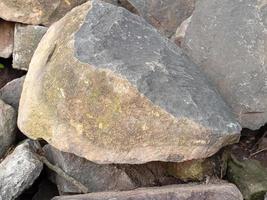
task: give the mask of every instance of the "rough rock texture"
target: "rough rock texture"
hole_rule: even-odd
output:
[[[158,200],[163,200],[167,199],[174,200],[243,200],[242,196],[238,189],[233,184],[223,183],[225,184],[211,185],[213,184],[207,185],[175,185],[162,187],[156,188],[158,187],[150,188],[143,188],[130,191],[122,192],[112,192],[94,193],[82,195],[72,196],[66,196],[56,197],[51,200],[112,200],[145,200],[149,199]]]
[[[14,40],[14,23],[8,22],[1,19],[0,20],[0,53],[0,57],[7,58],[11,56],[13,50]]]
[[[166,176],[167,172],[163,166],[159,163],[153,163],[142,165],[102,165],[96,164],[85,159],[75,156],[74,154],[66,153],[60,151],[50,145],[46,145],[44,148],[45,155],[51,163],[55,164],[63,170],[69,175],[77,180],[87,187],[90,192],[109,191],[113,191],[128,190],[133,189],[139,187],[145,187],[157,185],[164,185],[177,183],[176,179]],[[61,194],[79,193],[79,189],[59,176],[55,176],[55,181]]]
[[[182,22],[190,16],[193,12],[196,0],[121,0],[122,4],[130,3],[134,7],[138,14],[144,18],[148,22],[155,27],[164,35],[168,37],[171,37]]]
[[[35,180],[39,175],[43,167],[42,161],[41,163],[33,152],[37,150],[35,149],[40,148],[40,143],[29,140],[23,141],[23,143],[16,147],[14,151],[3,160],[0,164],[0,200],[12,200],[19,196],[23,191],[31,186]]]
[[[204,179],[205,177],[214,175],[214,170],[213,172],[215,165],[214,167],[213,163],[211,159],[201,160],[203,159],[199,160],[196,160],[188,161],[180,163],[169,163],[167,164],[168,168],[168,173],[173,176],[179,179],[179,180],[188,181],[200,181]]]
[[[0,159],[6,152],[11,145],[12,145],[16,138],[16,126],[17,114],[15,110],[9,105],[5,104],[0,98]]]
[[[231,159],[228,164],[227,176],[229,180],[235,184],[239,188],[243,195],[245,200],[261,200],[265,197],[264,196],[267,191],[267,169],[261,165],[259,161],[250,159],[242,161],[239,161],[235,159]]]
[[[4,86],[0,89],[0,99],[1,99],[6,103],[10,105],[17,110],[18,110],[20,97],[21,95],[23,85],[25,78],[25,76],[22,76],[22,77],[15,79],[10,82],[9,82]]]
[[[1,0],[0,5],[0,10],[6,11],[0,13],[0,18],[4,19],[8,21],[12,21],[19,22],[27,24],[33,24],[37,25],[40,24],[49,25],[58,20],[62,17],[69,11],[73,8],[87,1],[85,0],[48,0],[44,1],[36,0]]]
[[[219,95],[209,83],[196,65],[189,60],[176,45],[163,37],[151,26],[138,16],[133,14],[122,8],[96,0],[87,3],[73,10],[58,22],[51,26],[41,41],[32,59],[28,73],[26,77],[20,103],[18,124],[21,131],[32,138],[43,138],[62,151],[70,152],[97,163],[141,163],[158,160],[175,162],[207,157],[215,153],[223,146],[238,141],[239,137],[240,126],[233,118],[228,107]]]
[[[46,32],[48,28],[40,26],[28,25],[16,24],[15,29],[14,40],[13,61],[13,68],[21,69],[23,70],[27,70],[29,66],[32,57],[41,39]]]
[[[266,48],[267,2],[264,0],[248,0],[244,1],[232,0],[204,0],[198,2],[190,23],[186,33],[185,41],[183,45],[186,50],[196,63],[200,65],[203,70],[217,87],[222,95],[232,108],[234,113],[241,123],[242,126],[252,129],[256,129],[263,125],[267,122],[267,81]]]
[[[186,20],[181,23],[181,24],[177,29],[175,33],[172,37],[171,40],[177,44],[179,46],[181,46],[182,41],[183,42],[186,32],[187,29],[191,21],[192,16],[190,16],[190,17],[186,19]]]

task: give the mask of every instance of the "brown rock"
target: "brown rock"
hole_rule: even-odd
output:
[[[168,199],[173,200],[243,200],[242,196],[238,189],[234,185],[226,183],[221,184],[195,185],[176,185],[160,187],[145,188],[122,192],[105,192],[86,194],[85,195],[67,196],[56,197],[51,200],[109,200],[113,199],[120,200],[145,200],[149,199],[158,200],[164,200]]]
[[[189,60],[178,47],[160,34],[140,17],[122,8],[100,1],[93,0],[74,9],[59,21],[50,27],[38,46],[32,59],[28,73],[25,80],[20,104],[18,124],[21,131],[31,138],[43,138],[58,149],[78,155],[99,164],[120,163],[140,164],[152,161],[168,161],[179,162],[211,156],[223,146],[238,141],[239,137],[240,126],[233,118],[227,105],[195,64]]]
[[[0,20],[0,53],[0,57],[7,58],[11,56],[13,50],[14,40],[14,23],[8,22],[1,19]]]

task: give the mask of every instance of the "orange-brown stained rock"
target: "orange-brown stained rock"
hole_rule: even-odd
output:
[[[91,1],[73,10],[50,28],[40,43],[33,57],[25,82],[20,103],[18,125],[21,131],[31,138],[43,138],[62,151],[70,152],[98,163],[142,163],[156,160],[169,161],[181,161],[209,156],[216,152],[223,145],[234,142],[239,138],[236,132],[225,135],[212,134],[212,130],[186,117],[177,118],[153,103],[125,78],[107,69],[99,69],[92,65],[80,62],[74,56],[74,33],[80,28],[87,13],[92,9]]]

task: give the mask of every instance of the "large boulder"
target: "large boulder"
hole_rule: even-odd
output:
[[[168,37],[171,37],[182,22],[190,16],[193,12],[196,0],[120,0],[123,6],[132,9],[137,14],[141,16],[148,22],[155,27],[164,35]]]
[[[168,199],[175,200],[232,200],[243,200],[242,196],[238,189],[234,185],[226,183],[222,183],[220,184],[212,184],[204,185],[206,184],[198,185],[174,185],[161,187],[143,188],[130,191],[120,192],[105,192],[86,194],[85,195],[67,196],[56,197],[51,200],[112,200],[145,200],[149,199],[158,200],[164,200]]]
[[[43,1],[37,0],[1,0],[0,5],[0,10],[5,11],[0,13],[0,18],[4,19],[8,21],[12,21],[19,22],[27,24],[42,24],[49,25],[56,21],[65,15],[69,11],[73,8],[87,1],[85,0],[47,0]]]
[[[18,110],[20,98],[24,81],[25,80],[25,76],[22,76],[22,77],[15,79],[9,82],[4,86],[0,89],[0,99],[1,99],[6,103],[12,106],[16,111]]]
[[[9,22],[5,21],[0,18],[0,32],[1,30],[0,39],[0,57],[7,58],[11,56],[12,54],[14,42],[14,23]]]
[[[207,75],[210,79],[217,87],[222,95],[232,108],[235,115],[243,127],[253,129],[257,129],[262,126],[267,122],[267,87],[266,42],[267,37],[266,33],[267,23],[267,6],[266,1],[261,0],[257,1],[253,0],[240,1],[236,0],[204,0],[198,1],[189,26],[186,32],[185,40],[182,46],[186,49],[188,53]]]
[[[79,157],[73,154],[62,152],[58,150],[50,145],[46,145],[44,148],[45,155],[49,161],[53,164],[58,166],[66,173],[87,187],[90,192],[108,191],[112,191],[129,190],[139,187],[145,187],[159,185],[164,185],[173,184],[179,182],[174,178],[167,176],[167,171],[163,163],[156,162],[140,165],[100,165]],[[63,178],[57,174],[52,175],[52,176],[61,194],[69,194],[73,193],[75,194],[80,193],[80,190],[74,185]]]
[[[38,177],[42,170],[43,166],[42,162],[38,158],[35,153],[41,147],[39,143],[31,140],[26,140],[21,144],[16,147],[14,151],[3,160],[0,164],[0,200],[13,200],[21,194],[25,189],[29,188]]]
[[[27,70],[29,66],[32,57],[41,39],[46,32],[47,31],[47,27],[32,25],[25,25],[17,23],[15,27],[14,42],[13,59],[13,63],[12,67],[15,68],[23,70]]]
[[[20,103],[18,123],[20,130],[31,138],[43,138],[58,149],[75,154],[97,163],[141,163],[158,160],[179,162],[194,159],[207,157],[215,153],[223,146],[238,141],[239,137],[240,126],[233,118],[228,107],[219,95],[206,79],[197,66],[188,59],[177,46],[160,35],[155,29],[139,16],[132,14],[125,9],[95,0],[74,9],[61,20],[51,26],[41,41],[32,59],[28,73],[26,77]]]
[[[16,139],[16,129],[17,113],[10,105],[6,104],[0,99],[0,159],[6,152]]]

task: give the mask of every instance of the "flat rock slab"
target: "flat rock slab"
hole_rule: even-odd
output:
[[[0,99],[0,160],[2,157],[13,143],[15,141],[16,137],[16,129],[17,113],[10,105],[6,104]]]
[[[161,163],[157,162],[147,164],[139,165],[102,165],[96,164],[87,160],[83,158],[78,157],[73,154],[62,152],[54,148],[50,145],[46,145],[43,149],[48,160],[53,164],[55,164],[59,167],[66,173],[87,187],[89,192],[109,191],[113,191],[130,190],[139,187],[145,187],[159,185],[164,185],[177,183],[177,179],[167,176],[167,171]],[[55,175],[55,181],[61,194],[75,194],[80,193],[80,189],[75,186],[56,174]]]
[[[22,76],[22,77],[15,79],[9,82],[4,86],[0,89],[0,99],[1,99],[6,103],[12,106],[16,111],[18,110],[20,98],[24,81],[25,80],[25,76]]]
[[[42,170],[43,166],[42,162],[38,159],[34,153],[38,148],[41,148],[38,142],[36,142],[29,140],[23,141],[23,143],[16,147],[14,151],[3,160],[0,164],[0,200],[13,200],[21,194],[25,189],[29,188],[38,177]]]
[[[267,2],[263,0],[254,1],[256,0],[237,1],[229,0],[204,0],[197,3],[191,22],[186,32],[185,41],[182,45],[186,50],[188,54],[201,68],[208,76],[217,87],[219,91],[232,108],[235,115],[243,127],[253,129],[257,129],[262,126],[267,122],[267,86],[266,43],[267,37],[266,33],[267,23]]]
[[[72,196],[66,196],[56,197],[51,200],[109,200],[113,199],[120,200],[145,200],[149,199],[158,200],[165,200],[169,199],[170,200],[243,200],[242,196],[238,189],[234,185],[230,184],[222,184],[220,185],[176,185],[160,187],[150,188],[146,188],[129,191],[123,192],[112,192],[94,193],[82,195]]]
[[[184,20],[188,18],[192,13],[194,9],[195,3],[196,0],[121,0],[122,4],[131,4],[135,8],[134,11],[141,16],[148,22],[159,30],[164,36],[170,37],[174,34],[176,30]]]
[[[14,23],[5,21],[1,19],[0,20],[0,33],[1,31],[0,38],[0,57],[7,58],[11,56],[12,54],[14,42]]]
[[[73,153],[79,156],[100,164],[115,163],[143,163],[153,161],[182,161],[207,157],[218,151],[222,146],[236,142],[239,138],[240,126],[233,118],[229,108],[196,65],[187,58],[178,47],[160,34],[150,25],[140,17],[131,13],[125,9],[100,1],[94,0],[74,9],[58,22],[51,26],[41,41],[32,59],[28,73],[25,80],[20,103],[18,124],[21,131],[31,138],[43,138],[57,148],[63,151]]]
[[[29,66],[32,57],[41,39],[46,32],[47,28],[42,26],[26,25],[19,24],[17,23],[15,27],[14,41],[13,60],[13,68],[21,69],[22,70],[27,70]]]

